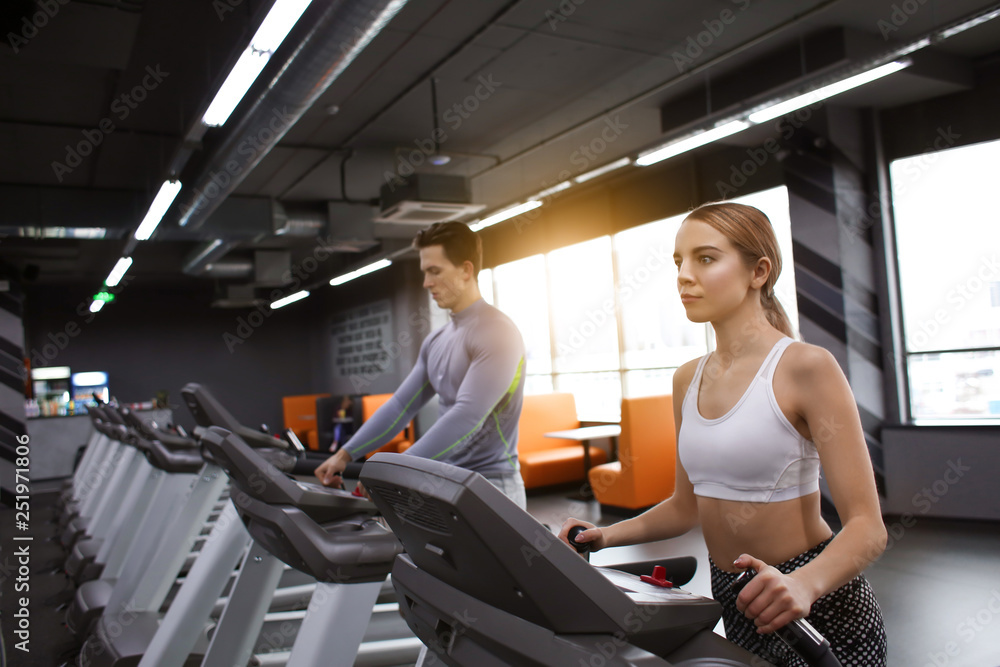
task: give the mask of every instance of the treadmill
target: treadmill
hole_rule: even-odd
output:
[[[256,553],[257,564],[239,577],[231,595],[241,603],[223,613],[202,667],[242,662],[248,655],[275,582],[267,573],[282,562],[314,577],[319,583],[289,655],[281,658],[291,667],[350,667],[354,665],[396,665],[412,663],[422,646],[396,614],[372,616],[382,585],[402,547],[396,539],[375,517],[376,508],[369,500],[349,492],[298,481],[282,474],[262,458],[237,435],[213,426],[201,437],[205,448],[233,480],[233,502],[254,543],[250,553]],[[270,660],[272,656],[258,655],[258,661]]]
[[[711,631],[721,616],[721,606],[712,600],[666,584],[661,576],[643,577],[612,569],[593,567],[479,474],[436,461],[397,454],[379,453],[366,463],[360,479],[406,552],[397,557],[391,574],[407,624],[443,664],[459,667],[522,666],[555,667],[766,667],[770,664]]]

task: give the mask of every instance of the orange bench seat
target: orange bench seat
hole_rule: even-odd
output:
[[[522,478],[527,489],[584,480],[584,448],[582,443],[572,440],[548,438],[543,434],[551,432],[579,428],[580,424],[577,416],[574,397],[568,393],[524,395],[521,417],[519,422],[518,453]],[[600,447],[589,445],[592,466],[604,463],[607,459],[607,453]]]

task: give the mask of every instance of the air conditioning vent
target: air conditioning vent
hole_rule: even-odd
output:
[[[423,174],[417,173],[407,178],[387,183],[382,187],[380,211],[375,218],[375,222],[419,225],[425,226],[431,223],[450,221],[474,214],[484,209],[486,206],[471,203],[469,184],[464,177],[451,175]]]
[[[375,220],[377,222],[407,223],[411,224],[426,225],[431,223],[455,220],[467,215],[472,215],[482,210],[485,205],[469,204],[461,204],[438,202],[401,201],[381,212]]]

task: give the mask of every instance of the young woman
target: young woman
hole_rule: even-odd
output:
[[[842,665],[885,666],[886,640],[880,610],[862,571],[883,552],[886,540],[872,469],[856,405],[849,384],[833,356],[823,348],[794,341],[788,320],[772,291],[781,269],[780,253],[769,219],[756,208],[733,203],[716,203],[696,208],[678,228],[674,257],[678,270],[677,286],[689,320],[711,323],[716,334],[716,351],[680,366],[673,378],[674,414],[677,431],[676,487],[673,496],[636,517],[602,528],[570,518],[559,533],[562,540],[575,524],[589,527],[576,538],[596,549],[664,539],[681,535],[700,523],[709,550],[713,596],[722,604],[727,637],[778,666],[803,664],[772,631],[803,616],[830,641]],[[819,482],[821,463],[843,527],[836,536],[821,516]],[[736,598],[728,586],[746,568],[753,568],[759,573]]]

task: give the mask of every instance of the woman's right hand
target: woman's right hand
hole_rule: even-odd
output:
[[[602,529],[595,526],[594,524],[569,517],[563,524],[557,537],[572,548],[568,538],[568,531],[575,526],[582,526],[587,529],[576,536],[577,543],[590,543],[590,551],[598,551],[606,546]]]

